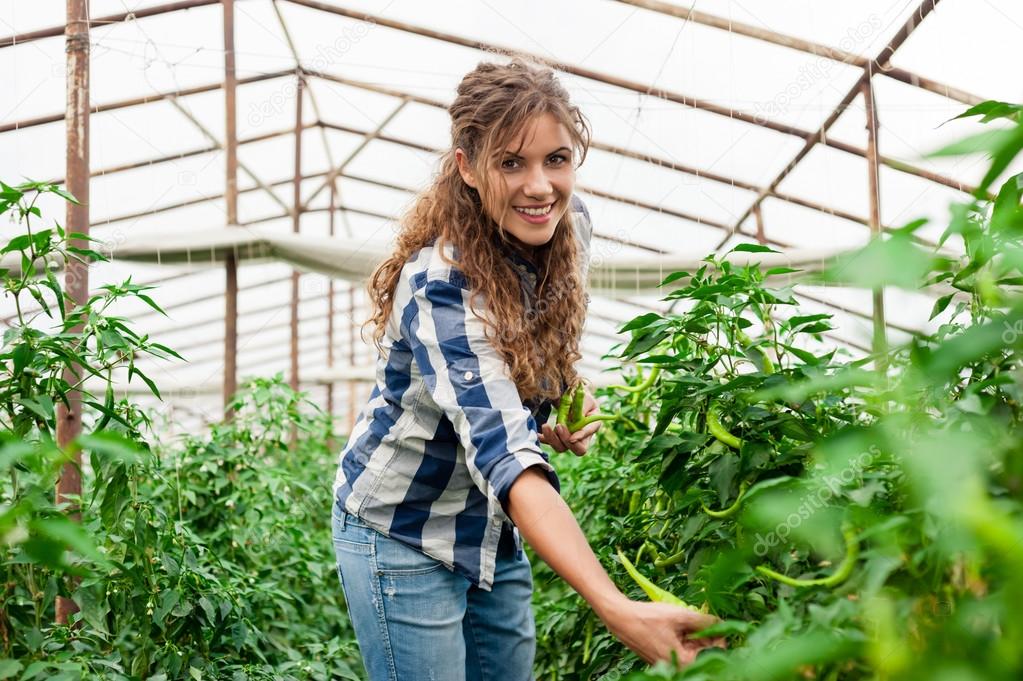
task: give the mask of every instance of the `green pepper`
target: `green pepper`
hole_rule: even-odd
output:
[[[827,577],[815,579],[798,579],[786,576],[762,565],[755,569],[762,574],[775,580],[793,587],[806,587],[821,586],[827,588],[834,588],[846,580],[851,575],[859,556],[859,544],[856,533],[851,526],[845,525],[842,530],[845,541],[846,549],[845,557],[834,573]]]
[[[557,412],[556,424],[565,426],[571,432],[577,431],[593,422],[614,420],[620,417],[618,415],[597,413],[586,416],[582,414],[585,395],[585,388],[583,383],[579,383],[576,387],[566,392],[561,398]]]
[[[609,386],[608,387],[612,389],[616,389],[631,393],[640,393],[652,387],[660,373],[660,366],[654,366],[651,370],[650,374],[640,383],[634,386],[630,386],[618,384]]]
[[[705,513],[711,517],[720,519],[727,518],[735,514],[738,510],[748,487],[748,483],[744,481],[740,486],[738,494],[734,502],[727,508],[717,511],[709,509],[702,501],[701,505]]]
[[[583,415],[583,408],[585,396],[585,389],[583,383],[579,383],[574,390],[568,414],[568,422],[572,424],[576,423],[582,419]],[[576,430],[574,427],[570,430]]]
[[[672,604],[695,612],[700,612],[697,608],[693,607],[669,592],[659,587],[642,575],[619,548],[617,555],[628,573],[637,584],[639,585],[652,601]]]
[[[566,424],[570,431],[574,432],[594,422],[601,421],[611,421],[619,418],[618,414],[596,413],[585,417],[575,422]]]
[[[573,390],[571,389],[564,393],[560,400],[557,412],[556,423],[559,425],[567,425],[568,421],[568,415],[570,408],[573,394]]]
[[[590,646],[592,638],[594,626],[594,622],[593,618],[587,618],[584,630],[585,631],[582,655],[582,663],[585,664],[588,662],[590,654]]]
[[[711,403],[707,411],[706,417],[707,429],[716,439],[722,443],[735,449],[740,449],[742,445],[742,440],[727,430],[721,423],[718,411],[719,407],[718,403]]]
[[[766,374],[773,374],[775,371],[775,367],[771,359],[763,348],[757,347],[756,349],[761,356],[763,373]],[[752,348],[753,342],[742,330],[736,330],[736,338],[745,349]]]

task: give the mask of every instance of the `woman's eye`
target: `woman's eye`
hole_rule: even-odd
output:
[[[507,159],[502,162],[501,167],[505,169],[510,169],[514,168],[517,163],[516,159]]]
[[[568,160],[566,156],[559,154],[557,154],[550,157],[550,161],[554,162],[555,165],[560,165]]]

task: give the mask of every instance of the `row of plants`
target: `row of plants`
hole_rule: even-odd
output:
[[[100,287],[83,305],[74,304],[46,262],[53,259],[106,260],[100,251],[66,245],[68,236],[59,224],[40,230],[37,199],[46,192],[75,200],[57,187],[44,183],[0,184],[0,214],[10,214],[20,231],[1,251],[19,258],[20,269],[2,272],[5,295],[12,298],[16,314],[5,331],[0,361],[0,670],[2,679],[360,679],[362,669],[338,586],[329,536],[330,481],[338,442],[329,417],[277,377],[247,381],[234,400],[235,419],[173,442],[159,436],[157,414],[116,395],[115,378],[140,379],[159,398],[159,388],[135,364],[145,354],[171,361],[181,358],[175,351],[135,332],[127,319],[114,314],[119,304],[132,298],[162,312],[145,287],[128,281]],[[65,448],[56,445],[56,404],[67,403],[72,389],[82,390],[84,432]],[[82,494],[68,503],[54,504],[54,485],[61,470],[78,452],[81,456]],[[79,608],[66,625],[55,624],[56,596],[70,597]],[[300,434],[294,447],[288,447],[292,425]],[[78,512],[80,524],[67,517]]]
[[[925,221],[915,221],[833,264],[816,279],[821,283],[936,291],[933,315],[943,320],[935,332],[859,358],[832,349],[830,315],[802,311],[792,288],[771,286],[772,276],[793,274],[788,268],[739,267],[711,256],[698,271],[673,273],[662,284],[675,312],[642,314],[620,329],[630,337],[616,353],[623,366],[635,366],[629,390],[615,387],[601,391],[606,419],[587,457],[558,460],[565,496],[606,568],[635,597],[665,598],[655,587],[722,619],[708,634],[728,636],[728,650],[707,649],[684,671],[665,664],[650,669],[609,635],[593,613],[537,560],[538,673],[542,679],[704,679],[708,681],[806,679],[1017,679],[1023,677],[1023,387],[1023,296],[1022,174],[1010,177],[988,193],[1023,148],[1023,124],[1018,106],[989,101],[962,114],[1003,121],[1002,127],[952,145],[938,154],[988,153],[991,163],[972,200],[954,204],[941,242],[960,241],[962,258],[922,249],[913,238]],[[765,246],[745,244],[734,250],[769,251]]]

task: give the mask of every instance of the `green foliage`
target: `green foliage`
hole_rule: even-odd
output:
[[[658,381],[641,392],[606,389],[603,409],[620,417],[604,424],[588,456],[559,460],[564,495],[614,580],[636,598],[643,598],[613,554],[620,550],[655,584],[722,618],[712,633],[728,636],[729,650],[707,650],[682,672],[663,664],[651,670],[609,635],[586,606],[539,566],[534,604],[538,617],[540,676],[545,679],[899,679],[1017,679],[1023,671],[1023,459],[1021,354],[1023,337],[1021,177],[1013,176],[988,198],[989,180],[973,200],[952,206],[950,224],[942,240],[961,239],[966,251],[959,260],[927,253],[912,243],[917,221],[841,260],[824,274],[828,280],[866,287],[887,285],[934,290],[939,297],[932,314],[945,320],[935,333],[860,361],[820,350],[829,316],[801,313],[787,288],[771,289],[758,267],[737,267],[712,256],[696,272],[672,274],[663,283],[677,312],[643,314],[622,327],[631,336],[617,354],[622,362],[659,367]],[[1019,107],[990,102],[967,114],[1011,119],[1015,126],[986,141],[961,145],[943,153],[992,152],[992,181],[1019,152]]]
[[[40,274],[34,264],[57,258],[104,259],[101,253],[64,245],[63,229],[33,230],[32,219],[41,217],[33,204],[41,191],[73,199],[52,185],[31,183],[14,187],[0,183],[0,212],[13,211],[27,232],[9,241],[3,252],[22,251],[22,267],[17,276],[4,272],[4,291],[14,298],[18,316],[4,337],[0,383],[0,535],[0,678],[39,679],[360,679],[361,667],[334,570],[329,521],[336,440],[330,418],[277,377],[248,381],[234,399],[235,419],[175,443],[160,443],[152,432],[153,418],[126,399],[115,400],[114,370],[127,369],[128,380],[138,375],[158,397],[158,387],[134,366],[136,356],[179,357],[174,351],[132,331],[126,320],[110,313],[119,299],[133,297],[162,312],[143,287],[130,281],[106,286],[77,308],[46,266]],[[102,401],[83,391],[85,432],[63,450],[54,443],[55,408],[90,375],[104,387]],[[76,453],[82,453],[82,496],[58,507],[54,502],[55,480]],[[53,624],[56,595],[72,598],[80,608],[67,627]],[[21,297],[30,295],[42,310],[27,315]],[[44,314],[55,324],[51,331],[40,328]],[[288,444],[292,426],[300,435],[293,447]],[[81,523],[69,519],[68,512],[78,512]]]

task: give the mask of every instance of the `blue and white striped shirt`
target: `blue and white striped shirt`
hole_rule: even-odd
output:
[[[548,400],[532,407],[524,405],[503,359],[486,337],[484,323],[470,311],[471,292],[463,273],[442,259],[440,249],[428,245],[413,255],[400,272],[391,315],[376,364],[376,384],[341,453],[333,491],[339,504],[371,527],[434,558],[488,592],[492,588],[496,556],[503,525],[512,525],[504,509],[513,482],[527,467],[541,466],[554,488],[561,491],[557,475],[540,446],[537,425],[546,421],[552,406]],[[571,205],[573,223],[585,276],[592,228],[587,207],[573,195]],[[523,259],[509,255],[522,280],[524,295],[536,290],[536,272]],[[447,244],[445,254],[457,263],[456,251]],[[514,533],[516,547],[521,547],[517,529]]]

